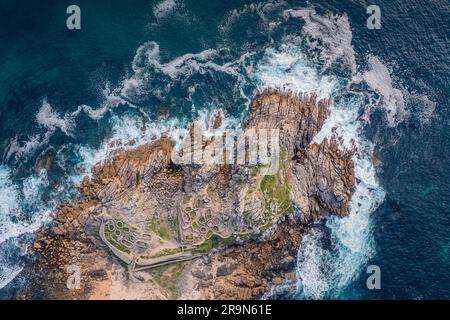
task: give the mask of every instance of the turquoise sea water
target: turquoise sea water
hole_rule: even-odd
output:
[[[352,204],[352,213],[348,219],[331,219],[324,225],[318,225],[298,251],[298,293],[287,296],[280,287],[272,298],[306,299],[441,299],[450,297],[450,270],[449,128],[449,21],[450,5],[445,1],[378,1],[382,14],[381,30],[366,29],[366,1],[287,1],[252,2],[248,1],[135,1],[131,4],[119,1],[77,1],[82,13],[82,30],[67,31],[65,10],[72,1],[3,1],[0,5],[0,237],[0,296],[11,297],[27,279],[20,269],[31,260],[25,253],[34,230],[51,221],[50,209],[66,197],[76,195],[76,185],[95,163],[105,158],[112,150],[110,142],[124,143],[132,138],[143,144],[152,136],[167,132],[177,139],[191,119],[207,119],[209,111],[222,107],[230,119],[228,125],[235,129],[246,117],[250,100],[255,91],[266,86],[281,86],[300,91],[312,91],[333,99],[332,112],[317,140],[330,135],[333,126],[344,139],[344,147],[356,140],[359,151],[355,159],[359,185]],[[372,263],[381,267],[382,290],[367,290],[366,285],[366,267]],[[378,161],[372,165],[374,150]]]

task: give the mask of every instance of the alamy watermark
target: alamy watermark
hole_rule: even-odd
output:
[[[371,5],[367,7],[366,13],[371,15],[367,18],[366,24],[367,28],[372,30],[375,29],[381,29],[381,10],[379,6],[377,5]]]
[[[377,289],[377,290],[381,289],[381,271],[379,266],[375,265],[368,265],[366,273],[371,275],[367,278],[366,284],[368,289],[371,290]]]
[[[193,164],[210,166],[217,165],[233,164],[247,166],[260,166],[260,173],[264,175],[272,175],[277,173],[279,168],[280,148],[279,142],[280,138],[279,129],[257,129],[253,128],[245,130],[238,135],[231,131],[222,132],[211,136],[204,136],[199,125],[194,125],[190,132],[179,146],[172,151],[172,162],[179,165]]]
[[[68,276],[67,280],[66,285],[69,290],[76,290],[81,288],[81,270],[79,266],[71,264],[66,266],[66,271],[69,276]]]
[[[66,23],[66,25],[69,30],[80,30],[81,28],[81,10],[79,6],[75,5],[71,5],[66,9],[66,13],[71,15],[67,18]]]

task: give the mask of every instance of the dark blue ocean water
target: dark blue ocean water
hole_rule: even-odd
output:
[[[47,1],[1,0],[0,5],[0,294],[8,297],[26,280],[20,271],[27,258],[24,253],[34,230],[51,220],[49,210],[62,199],[76,194],[76,184],[95,162],[107,156],[111,139],[121,142],[134,138],[145,142],[146,137],[168,130],[174,135],[191,120],[204,117],[207,110],[222,107],[235,125],[247,115],[248,102],[255,90],[266,85],[292,85],[293,89],[311,90],[332,96],[336,109],[332,119],[346,137],[356,137],[362,149],[371,149],[360,156],[362,205],[355,211],[360,218],[345,222],[331,222],[308,243],[317,260],[300,250],[299,258],[307,268],[299,268],[299,293],[288,298],[417,299],[450,299],[450,239],[449,154],[450,26],[448,1],[377,1],[382,13],[381,30],[368,30],[366,8],[372,1],[297,1],[279,2],[166,0],[162,1],[75,1],[82,11],[82,30],[70,31],[65,27],[66,9],[73,1]],[[372,263],[381,268],[381,290],[367,290],[365,268]],[[364,160],[374,149],[377,165],[366,167]]]

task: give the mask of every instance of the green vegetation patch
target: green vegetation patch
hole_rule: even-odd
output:
[[[161,238],[165,240],[169,240],[171,236],[170,228],[164,224],[162,224],[156,219],[153,219],[146,221],[146,226],[152,231],[156,234],[158,234]]]
[[[117,241],[112,235],[112,232],[106,229],[105,227],[105,236],[106,240],[118,250],[129,254],[130,252],[130,250],[122,244]]]
[[[170,248],[162,250],[155,254],[150,256],[143,256],[140,258],[147,259],[157,258],[159,257],[171,255],[176,254],[181,252],[181,248]]]
[[[184,211],[186,214],[188,219],[191,220],[191,221],[195,219],[197,215],[197,212],[193,209],[190,207],[186,207]]]
[[[168,299],[176,299],[178,294],[178,279],[184,270],[185,264],[182,262],[174,264],[161,266],[151,269],[147,271],[153,278],[156,283],[166,290],[169,296]]]
[[[290,193],[290,189],[287,181],[281,181],[281,180],[278,174],[274,175],[268,175],[264,176],[261,182],[260,187],[261,191],[265,198],[267,206],[267,210],[271,213],[270,205],[276,203],[279,207],[279,213],[284,213],[292,211],[291,203],[289,195]]]
[[[198,196],[194,201],[194,205],[193,203],[194,208],[198,209],[200,206],[200,199]]]
[[[165,173],[170,176],[181,176],[182,174],[182,167],[179,165],[172,163],[171,163],[167,165],[164,170]]]
[[[217,235],[217,234],[213,234],[206,240],[200,246],[199,244],[196,248],[192,249],[192,253],[197,254],[207,254],[213,249],[223,248],[233,244],[236,243],[236,239],[234,235],[231,236],[227,238],[223,238]]]
[[[140,184],[142,180],[142,178],[139,172],[137,172],[136,175],[136,185],[140,185]]]
[[[170,237],[170,232],[168,228],[166,226],[162,225],[159,229],[159,233],[158,233],[160,237],[166,240],[168,240]]]
[[[258,164],[251,167],[251,175],[254,177],[258,175],[260,171],[261,168],[267,168],[270,166],[268,165]]]
[[[246,211],[243,213],[244,221],[248,224],[252,224],[252,226],[255,222],[255,221],[252,217],[252,212]]]

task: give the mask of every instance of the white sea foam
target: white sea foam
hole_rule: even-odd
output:
[[[7,263],[0,262],[0,289],[1,289],[11,282],[23,269],[23,268],[24,267],[15,265],[11,266],[5,264]]]
[[[49,221],[52,204],[45,203],[40,199],[44,188],[48,186],[48,182],[46,172],[42,171],[38,176],[31,176],[25,179],[20,186],[12,182],[11,171],[7,166],[1,164],[0,169],[0,262],[0,289],[13,280],[22,269],[21,265],[11,265],[8,259],[10,254],[9,250],[20,250],[16,242],[17,238],[25,234],[34,232],[40,227]],[[24,212],[24,208],[29,208],[34,212],[31,217]],[[12,243],[5,243],[8,241],[12,241]]]
[[[115,151],[123,149],[132,148],[148,143],[160,137],[164,134],[175,141],[179,141],[186,133],[186,129],[178,119],[171,119],[155,122],[145,122],[142,117],[127,115],[121,116],[113,116],[110,121],[112,128],[111,137],[107,139],[97,148],[93,148],[89,146],[83,145],[78,146],[77,152],[81,159],[81,164],[82,170],[78,176],[72,178],[75,183],[79,183],[84,175],[91,176],[91,170],[96,164],[101,163],[112,155]]]
[[[44,146],[48,143],[50,137],[52,136],[53,132],[52,130],[48,130],[43,134],[39,134],[31,135],[27,137],[28,139],[23,141],[19,141],[17,134],[13,139],[11,139],[8,146],[5,150],[3,157],[7,160],[11,159],[12,155],[16,161],[17,161],[23,158],[26,158],[32,155],[40,148]]]
[[[1,196],[0,203],[0,244],[9,239],[17,237],[25,233],[30,233],[35,231],[46,221],[48,221],[50,210],[48,207],[49,205],[37,200],[39,199],[45,187],[48,186],[48,182],[45,171],[38,176],[32,176],[25,179],[22,184],[22,188],[12,182],[11,171],[7,166],[2,165],[0,168],[0,192]],[[23,206],[27,206],[34,209],[33,215],[27,219],[24,218]]]
[[[222,64],[215,63],[213,59],[219,57],[220,50],[208,49],[198,53],[189,53],[175,58],[166,62],[163,62],[160,55],[160,48],[158,43],[152,41],[143,44],[137,50],[132,65],[134,73],[131,77],[124,80],[121,87],[120,95],[127,97],[142,93],[141,88],[157,75],[162,76],[167,76],[173,80],[181,78],[185,79],[195,74],[203,74],[209,71],[215,71],[225,73],[237,77],[241,76],[237,69],[240,65],[240,61],[232,61]],[[169,83],[166,89],[171,89]],[[160,94],[166,94],[168,90],[165,91]],[[156,90],[152,93],[157,94]]]
[[[385,115],[387,120],[387,124],[392,127],[396,125],[399,121],[403,120],[407,114],[404,97],[401,90],[393,87],[392,81],[389,69],[383,64],[379,58],[372,56],[370,56],[368,60],[368,70],[360,73],[353,77],[353,81],[356,83],[363,81],[367,83],[370,87],[381,95],[382,99],[376,104],[385,110]]]
[[[85,175],[91,176],[91,170],[96,164],[101,163],[112,155],[115,151],[130,148],[134,148],[149,143],[163,136],[170,138],[178,145],[185,139],[191,122],[187,119],[171,118],[164,120],[148,122],[138,116],[125,115],[121,116],[113,116],[111,119],[112,132],[111,137],[106,140],[97,148],[81,145],[77,148],[77,152],[81,159],[81,164],[82,170],[78,176],[72,177],[72,181],[76,184],[80,182]],[[224,118],[219,128],[212,129],[211,124],[215,110],[202,109],[198,111],[197,116],[193,121],[199,125],[204,135],[207,136],[219,135],[228,130],[234,132],[238,132],[241,128],[242,119],[230,117]]]
[[[255,71],[256,80],[259,85],[260,89],[268,87],[272,87],[289,90],[294,92],[309,93],[316,93],[319,98],[329,98],[337,84],[335,80],[327,76],[323,76],[319,74],[318,69],[313,66],[307,59],[300,49],[298,44],[299,39],[291,38],[277,50],[271,48],[267,50],[262,62],[258,66]]]
[[[298,252],[297,257],[297,266],[296,273],[300,288],[299,290],[305,297],[313,299],[320,299],[331,289],[328,280],[329,278],[330,268],[324,268],[331,259],[330,256],[330,252],[328,251],[320,245],[324,239],[324,233],[319,229],[313,229],[310,234],[306,235],[303,239],[301,244],[301,248]]]
[[[19,211],[19,205],[17,201],[19,192],[17,186],[12,183],[11,178],[11,173],[9,169],[5,166],[0,166],[0,188],[1,192],[0,193],[1,197],[0,206],[0,213],[1,211],[0,219],[8,217],[12,215],[16,215]]]
[[[82,105],[78,106],[77,110],[70,114],[74,117],[78,116],[81,111],[85,112],[92,120],[98,120],[105,116],[108,112],[121,104],[125,104],[125,100],[120,95],[121,88],[117,88],[112,90],[107,84],[102,91],[103,100],[100,105],[100,106],[95,109],[90,106],[86,105]],[[132,107],[136,107],[130,103],[128,104]]]
[[[353,75],[356,71],[357,67],[356,65],[355,52],[352,45],[352,34],[349,21],[347,15],[336,15],[329,13],[323,16],[316,14],[315,9],[306,8],[297,10],[293,9],[285,10],[283,14],[285,18],[292,17],[302,18],[305,22],[302,32],[306,39],[310,49],[319,49],[320,60],[328,67],[337,62],[345,63],[351,70]]]
[[[203,136],[207,137],[218,136],[222,136],[227,130],[229,134],[230,133],[235,133],[239,132],[242,128],[242,123],[243,118],[239,119],[234,117],[225,117],[222,110],[213,110],[205,108],[198,111],[198,115],[194,122],[198,125],[202,132]],[[218,111],[222,113],[222,120],[220,126],[216,128],[213,128],[214,117]],[[245,113],[244,111],[241,116],[244,117]]]
[[[76,151],[81,159],[81,171],[76,175],[70,178],[73,183],[79,183],[84,175],[90,175],[92,167],[108,158],[118,149],[134,147],[150,142],[164,134],[179,143],[185,136],[189,120],[183,118],[153,119],[140,107],[132,103],[134,97],[154,95],[162,99],[170,93],[171,86],[175,83],[183,82],[195,75],[200,75],[210,72],[224,73],[232,76],[238,81],[236,86],[241,97],[250,101],[241,88],[245,83],[245,77],[250,71],[252,66],[246,65],[254,53],[250,52],[245,53],[237,59],[219,64],[214,59],[222,59],[221,53],[222,49],[209,49],[196,53],[190,53],[165,61],[161,58],[159,44],[151,41],[143,44],[137,49],[132,64],[132,75],[123,79],[119,86],[113,89],[107,87],[103,92],[104,100],[99,107],[95,108],[85,105],[80,105],[71,115],[75,116],[83,111],[94,120],[98,120],[120,104],[125,104],[129,107],[137,110],[146,117],[142,117],[127,115],[121,116],[113,115],[110,120],[112,131],[111,136],[107,139],[97,148],[79,144]],[[197,120],[205,129],[205,134],[209,133],[208,118],[216,107],[207,102],[202,106],[192,105],[192,111],[197,114]],[[245,116],[243,111],[241,119],[228,117],[216,131],[239,127],[238,123]],[[194,84],[186,89],[189,97],[195,94],[196,88]],[[164,84],[160,86],[148,85],[154,78]],[[64,161],[63,155],[59,155],[59,161]],[[133,140],[132,146],[128,143]],[[199,106],[199,112],[195,111]]]
[[[46,100],[43,100],[42,104],[35,117],[37,122],[40,127],[45,129],[45,133],[39,133],[31,135],[21,141],[17,135],[11,139],[8,146],[4,151],[3,158],[9,161],[13,155],[16,161],[32,156],[38,150],[48,144],[49,140],[53,135],[57,129],[59,129],[68,136],[72,136],[75,128],[75,119],[80,110],[78,110],[72,113],[67,113],[62,117],[56,112]]]
[[[102,118],[109,110],[108,106],[103,104],[102,106],[96,109],[91,108],[93,107],[87,105],[83,105],[79,106],[79,109],[84,111],[90,118],[94,120],[98,120]]]
[[[250,98],[246,96],[241,86],[245,84],[245,75],[242,71],[249,73],[252,67],[245,65],[254,53],[250,52],[244,54],[236,60],[220,64],[213,61],[220,56],[220,50],[210,49],[197,53],[189,53],[165,62],[161,61],[159,46],[156,42],[146,42],[138,48],[132,64],[133,75],[124,79],[119,86],[113,89],[106,85],[102,93],[104,98],[100,105],[96,108],[86,105],[81,105],[74,111],[63,116],[59,115],[45,99],[36,115],[36,119],[39,125],[47,130],[46,132],[29,136],[26,140],[20,140],[17,136],[11,140],[3,156],[8,161],[13,155],[17,161],[31,156],[39,149],[47,144],[55,131],[59,129],[67,135],[72,135],[75,128],[76,117],[82,112],[86,113],[92,120],[99,120],[112,110],[121,104],[125,104],[129,107],[136,109],[140,112],[149,120],[151,119],[144,110],[131,102],[134,95],[147,95],[151,93],[162,98],[170,92],[171,84],[177,81],[181,81],[195,74],[203,74],[209,71],[219,72],[231,75],[237,79],[238,93],[249,102]],[[165,87],[148,89],[148,82],[155,76],[168,76],[171,80]],[[111,152],[106,152],[107,147],[99,149],[97,157],[87,156],[94,151],[81,148],[81,153],[92,161],[96,159],[102,159]],[[149,132],[161,130],[166,126],[173,129],[173,124],[178,120],[172,120],[166,123],[150,124]],[[91,163],[85,167],[91,167]]]
[[[352,45],[352,39],[353,37],[348,17],[345,15],[337,15],[329,13],[322,15],[317,14],[314,9],[306,8],[302,9],[289,9],[284,11],[283,15],[286,19],[291,17],[304,19],[305,24],[302,29],[302,33],[311,52],[318,52],[318,60],[322,62],[328,68],[337,63],[343,64],[351,70],[352,80],[355,84],[363,81],[368,84],[370,88],[380,94],[382,98],[371,106],[365,109],[366,119],[374,107],[381,108],[385,111],[385,115],[388,125],[393,127],[400,121],[404,120],[407,114],[404,97],[401,89],[395,88],[392,82],[391,73],[384,63],[378,58],[374,56],[369,56],[368,61],[368,69],[363,71],[358,72],[358,67],[356,61],[356,54]]]
[[[167,16],[175,10],[177,6],[177,1],[175,0],[164,0],[157,3],[153,8],[153,12],[156,18],[162,18]]]
[[[216,50],[208,49],[196,54],[186,54],[176,58],[168,62],[164,63],[161,62],[159,45],[155,42],[147,42],[139,47],[133,62],[133,70],[138,74],[143,68],[146,69],[150,66],[154,67],[158,71],[172,78],[176,78],[180,75],[190,75],[195,72],[200,70],[203,67],[217,68],[222,71],[224,69],[220,66],[215,64],[208,60],[212,58],[217,53]],[[202,64],[203,61],[208,61],[207,64]]]
[[[123,80],[120,86],[111,93],[123,100],[130,106],[139,110],[139,106],[133,106],[133,102],[142,98],[145,100],[147,96],[153,96],[162,101],[167,100],[167,96],[172,96],[172,89],[179,86],[185,90],[185,94],[189,97],[188,101],[193,101],[192,97],[196,93],[198,86],[205,86],[208,91],[209,83],[204,83],[202,79],[208,80],[212,77],[222,77],[220,73],[231,77],[234,84],[234,89],[237,95],[246,100],[251,101],[242,88],[247,84],[247,78],[252,68],[252,63],[251,59],[255,52],[245,52],[236,59],[226,59],[228,49],[219,48],[213,49],[207,49],[197,53],[189,53],[170,59],[166,60],[161,57],[159,44],[152,41],[142,44],[137,50],[132,65],[133,74]],[[206,107],[206,105],[200,106],[192,105],[193,110]],[[194,77],[201,77],[200,80],[193,81]],[[214,95],[208,98],[214,100]]]
[[[67,135],[71,135],[71,131],[74,129],[75,123],[72,115],[67,114],[62,118],[57,112],[53,110],[50,104],[45,100],[44,100],[41,107],[36,115],[36,119],[39,125],[44,127],[52,131],[58,128]]]
[[[22,189],[23,197],[23,203],[30,208],[34,210],[39,211],[39,209],[42,204],[41,196],[43,191],[45,187],[48,187],[49,183],[46,170],[44,169],[39,172],[39,175],[33,175],[28,177],[24,179],[22,183],[23,187]]]
[[[128,101],[125,101],[121,95],[121,91],[124,91],[123,87],[119,87],[112,90],[107,85],[102,92],[104,98],[100,105],[95,109],[87,105],[79,105],[75,111],[66,113],[64,116],[59,115],[45,99],[36,115],[36,120],[39,126],[47,130],[43,133],[38,133],[27,137],[27,139],[21,140],[16,136],[10,140],[8,147],[4,150],[3,158],[9,161],[13,155],[16,161],[30,157],[38,150],[48,144],[50,139],[54,134],[57,129],[59,129],[68,136],[72,136],[76,126],[76,118],[82,112],[86,113],[91,119],[96,121],[102,118],[109,112],[121,104],[126,104],[131,108],[137,109],[148,118],[148,115],[140,108]],[[124,80],[123,84],[127,84]]]

